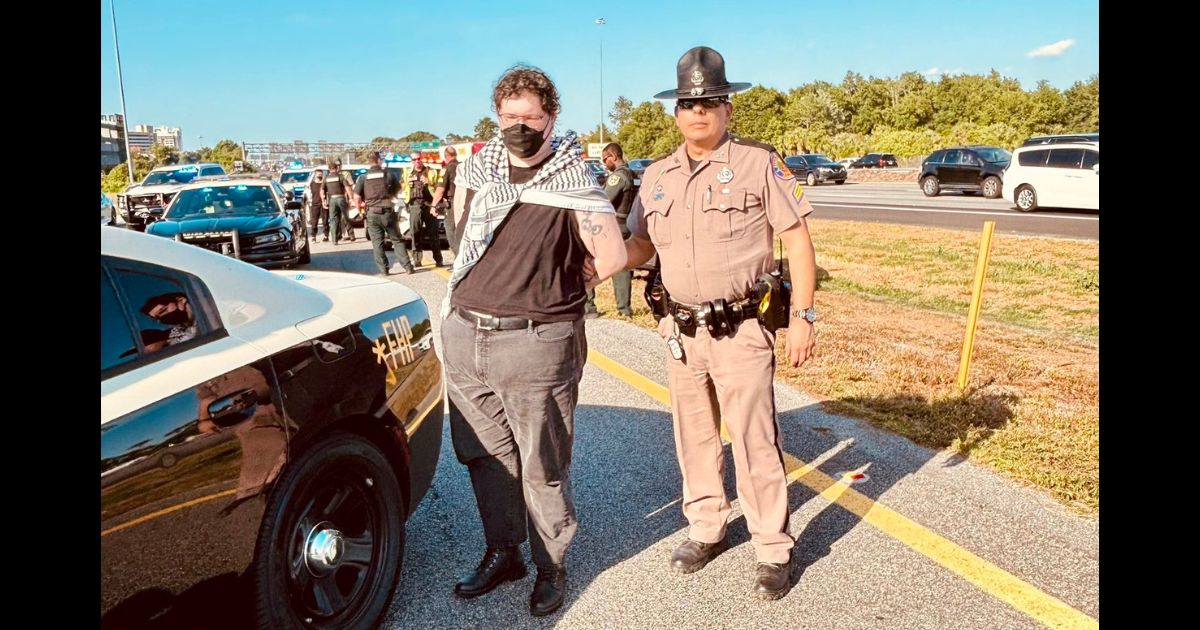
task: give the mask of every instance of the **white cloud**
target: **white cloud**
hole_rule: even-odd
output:
[[[925,71],[923,74],[929,76],[935,76],[941,74],[936,66]]]
[[[1041,57],[1050,57],[1062,55],[1068,49],[1074,45],[1076,40],[1072,38],[1063,40],[1047,45],[1040,47],[1028,53],[1027,56],[1032,58]]]

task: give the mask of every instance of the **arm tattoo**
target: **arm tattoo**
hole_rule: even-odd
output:
[[[602,231],[602,226],[599,224],[593,224],[589,216],[582,219],[581,226],[583,230],[595,236],[599,235]]]

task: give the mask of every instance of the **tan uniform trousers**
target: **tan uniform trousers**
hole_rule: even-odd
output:
[[[738,494],[758,562],[785,563],[795,542],[789,533],[787,486],[774,400],[775,336],[753,319],[739,324],[735,333],[715,340],[700,326],[695,337],[680,335],[685,360],[674,360],[665,348],[677,456],[683,483],[682,510],[690,525],[689,538],[710,544],[723,539],[731,508],[723,490],[724,462],[720,425],[722,419],[729,435],[735,466]],[[673,329],[670,316],[660,322],[660,334]]]

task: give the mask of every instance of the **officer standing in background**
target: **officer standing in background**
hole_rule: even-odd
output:
[[[452,252],[456,252],[458,247],[455,236],[456,220],[452,204],[456,187],[455,182],[458,167],[457,152],[453,146],[446,148],[444,154],[446,160],[442,177],[435,190],[432,205],[435,215],[443,218],[449,246]]]
[[[324,185],[322,171],[314,169],[310,178],[305,194],[308,199],[310,221],[312,238],[316,238],[318,234],[318,223],[323,220],[325,231],[322,241],[329,241],[329,217],[328,208],[324,200],[322,190]]]
[[[606,145],[602,151],[602,158],[605,168],[611,172],[606,181],[605,194],[614,207],[623,239],[630,236],[626,223],[635,196],[634,177],[623,157],[623,150],[618,143],[613,142]],[[627,269],[616,273],[612,276],[615,299],[618,312],[628,317],[632,316],[630,304],[632,271]],[[585,309],[586,317],[593,318],[599,314],[594,301],[596,289],[592,288],[588,290],[588,299]]]
[[[332,160],[328,162],[329,173],[325,180],[322,191],[324,206],[328,208],[329,218],[333,233],[333,245],[338,245],[340,237],[345,233],[349,233],[348,240],[352,243],[355,239],[353,228],[349,221],[348,208],[348,197],[353,185],[346,174],[342,172],[340,162]]]
[[[431,212],[431,203],[433,196],[429,188],[431,172],[419,157],[413,160],[413,169],[409,177],[409,192],[408,207],[411,225],[413,266],[418,267],[422,265],[422,255],[421,240],[428,240],[436,267],[444,266],[438,231],[438,218]]]
[[[773,601],[790,590],[791,553],[795,542],[790,532],[787,488],[774,395],[776,328],[787,327],[786,362],[793,367],[804,364],[814,348],[815,256],[805,217],[813,210],[802,188],[772,147],[725,132],[734,109],[727,96],[750,88],[750,83],[728,83],[722,56],[710,47],[695,47],[684,54],[677,63],[677,88],[658,93],[654,98],[676,100],[674,115],[685,142],[671,155],[651,164],[644,173],[640,190],[630,214],[627,268],[634,268],[658,253],[666,298],[658,330],[664,339],[676,447],[683,483],[682,510],[689,523],[688,539],[673,552],[670,565],[681,574],[697,571],[726,547],[726,526],[732,509],[723,488],[722,422],[729,433],[736,471],[737,491],[757,561],[754,596]],[[792,289],[790,306],[780,298],[786,294],[771,250],[776,235],[787,249]]]
[[[394,198],[400,190],[400,182],[382,170],[380,156],[377,152],[371,152],[369,156],[370,169],[359,177],[353,188],[355,204],[365,203],[366,211],[365,223],[367,235],[372,244],[375,262],[379,271],[377,275],[385,276],[391,273],[413,273],[413,268],[409,259],[404,240],[398,232],[398,221],[394,206]],[[389,270],[388,263],[383,244],[385,238],[391,241],[397,259],[395,265]]]

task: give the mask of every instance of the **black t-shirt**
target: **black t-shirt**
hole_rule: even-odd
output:
[[[562,208],[518,202],[498,227],[486,252],[456,287],[452,295],[452,305],[474,311],[504,317],[518,317],[541,322],[571,321],[582,317],[587,296],[581,268],[588,251],[578,233],[573,211]],[[510,166],[511,179],[515,184],[531,180],[543,163],[529,168]],[[474,190],[467,190],[468,207],[474,195]]]
[[[455,190],[455,180],[458,163],[456,159],[445,164],[445,169],[442,184],[445,189],[443,199],[452,203]]]

